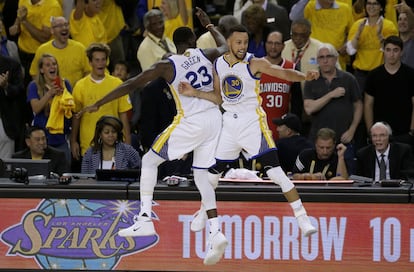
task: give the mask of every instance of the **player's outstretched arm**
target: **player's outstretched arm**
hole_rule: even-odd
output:
[[[315,70],[316,71],[309,71],[305,74],[299,71],[292,69],[285,69],[278,65],[274,65],[264,58],[253,58],[250,62],[250,69],[254,75],[264,73],[276,77],[290,81],[295,82],[306,80],[313,80],[319,78],[319,72]]]

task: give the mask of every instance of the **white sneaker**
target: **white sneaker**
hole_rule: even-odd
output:
[[[210,236],[208,246],[208,250],[203,263],[206,265],[213,265],[215,264],[221,259],[228,244],[228,242],[225,236],[219,231],[214,234],[210,234]]]
[[[317,232],[317,230],[311,223],[308,216],[305,214],[303,214],[297,217],[297,219],[298,225],[302,232],[305,237],[307,237]]]
[[[190,227],[191,231],[196,232],[200,231],[204,229],[206,225],[206,223],[208,219],[206,212],[204,208],[200,208],[200,210],[196,212],[193,216],[193,220],[191,221],[191,225]]]
[[[118,235],[123,237],[132,236],[147,236],[154,235],[156,234],[153,222],[152,222],[151,218],[150,218],[146,216],[138,216],[134,218],[135,223],[131,226],[127,228],[120,230],[119,229]]]

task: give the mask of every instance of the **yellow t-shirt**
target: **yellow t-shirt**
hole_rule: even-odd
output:
[[[33,76],[38,73],[38,61],[43,54],[46,53],[53,55],[56,59],[58,63],[59,68],[59,72],[61,76],[69,80],[72,86],[87,73],[91,71],[91,68],[85,51],[85,47],[79,42],[69,39],[67,47],[63,49],[59,49],[53,46],[53,41],[49,41],[41,45],[36,51],[35,56],[32,62],[30,69],[30,75]]]
[[[312,23],[312,30],[311,37],[323,42],[332,44],[338,51],[343,45],[344,47],[347,37],[347,35],[353,23],[352,9],[347,3],[337,2],[338,8],[320,9],[315,8],[316,4],[316,0],[312,0],[305,6],[304,13],[304,17]],[[345,69],[348,61],[348,56],[340,55],[339,62],[342,69]]]
[[[90,146],[90,143],[93,138],[96,123],[101,116],[106,115],[116,116],[119,117],[119,113],[126,112],[132,108],[128,95],[125,95],[102,106],[101,106],[97,112],[88,113],[84,113],[80,119],[79,138],[82,156]],[[93,104],[117,87],[123,82],[120,79],[107,74],[104,79],[99,84],[92,80],[90,75],[87,76],[78,81],[73,90],[73,94],[75,105],[76,105],[75,112],[79,111],[85,107]]]
[[[99,16],[89,17],[84,14],[79,20],[74,20],[74,14],[75,10],[74,8],[70,16],[70,32],[73,39],[81,43],[87,48],[91,43],[96,42],[106,43],[108,42],[106,30]]]
[[[398,0],[387,0],[386,3],[384,15],[385,18],[391,21],[395,24],[396,27],[398,27],[397,20],[397,14],[396,10],[394,6],[398,4]],[[355,21],[362,18],[366,17],[365,10],[364,8],[361,13],[356,13],[354,9],[352,9],[354,18]],[[351,4],[347,3],[352,7],[352,1],[348,0],[336,0],[338,1],[348,3],[346,2],[351,2]]]
[[[164,36],[170,38],[172,41],[173,39],[173,34],[176,29],[183,26],[188,26],[183,23],[181,16],[178,15],[177,17],[170,19],[169,19],[165,21],[165,25]]]
[[[357,50],[353,64],[353,68],[365,71],[369,71],[375,68],[383,63],[383,54],[381,50],[382,45],[380,41],[377,36],[377,25],[371,26],[365,25],[363,30],[360,35],[357,46],[356,50]],[[394,24],[388,19],[384,19],[383,22],[382,32],[382,36],[385,38],[391,35],[398,35],[398,31]],[[349,33],[348,38],[349,41],[353,39],[362,21],[366,19],[363,18],[356,21],[353,25]]]
[[[106,30],[108,43],[109,43],[117,37],[126,24],[123,16],[122,9],[112,0],[103,0],[102,8],[98,15],[102,22]]]
[[[398,4],[398,0],[387,0],[386,3],[384,17],[394,23],[395,27],[398,27],[397,18],[397,12],[394,6]]]
[[[19,7],[25,6],[27,9],[27,21],[40,30],[44,27],[50,27],[50,19],[53,15],[55,17],[64,15],[63,14],[62,8],[57,0],[42,0],[35,5],[31,4],[31,0],[19,0]],[[21,31],[19,35],[18,41],[18,45],[21,50],[27,53],[34,54],[36,50],[41,44],[40,42],[33,38],[23,23],[20,23],[20,27]]]
[[[337,0],[335,1],[345,3],[348,4],[351,8],[352,6],[352,2],[354,1],[350,0]]]
[[[311,37],[319,40],[323,42],[331,43],[334,47],[338,49],[343,46],[346,40],[347,34],[351,27],[353,23],[352,11],[350,7],[346,4],[337,1],[339,8],[321,9],[316,10],[315,5],[315,0],[311,0],[306,6],[304,11],[304,15],[308,20],[312,22],[312,30]]]

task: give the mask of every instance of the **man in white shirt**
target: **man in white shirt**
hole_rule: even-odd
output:
[[[172,41],[168,37],[164,37],[165,26],[164,21],[164,15],[160,10],[156,9],[152,9],[147,12],[144,16],[144,25],[146,32],[146,36],[139,46],[137,53],[137,58],[140,64],[142,70],[146,70],[153,64],[161,60],[163,56],[167,53],[177,53],[176,47]]]

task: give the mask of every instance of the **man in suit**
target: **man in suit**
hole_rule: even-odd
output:
[[[412,154],[411,147],[407,144],[395,142],[390,142],[390,138],[392,134],[391,128],[387,123],[381,122],[376,122],[370,129],[372,144],[362,148],[358,151],[356,156],[357,160],[356,174],[362,176],[368,177],[374,180],[379,180],[384,178],[380,178],[380,166],[383,153],[385,163],[385,179],[399,179],[405,178],[404,171],[406,171],[414,168],[414,159]]]
[[[27,148],[12,155],[12,158],[20,158],[36,160],[43,159],[50,159],[50,171],[57,174],[61,175],[66,172],[69,172],[69,169],[64,152],[60,150],[54,148],[47,145],[46,135],[44,130],[39,127],[34,126],[32,127],[28,127],[26,132],[25,139]]]

